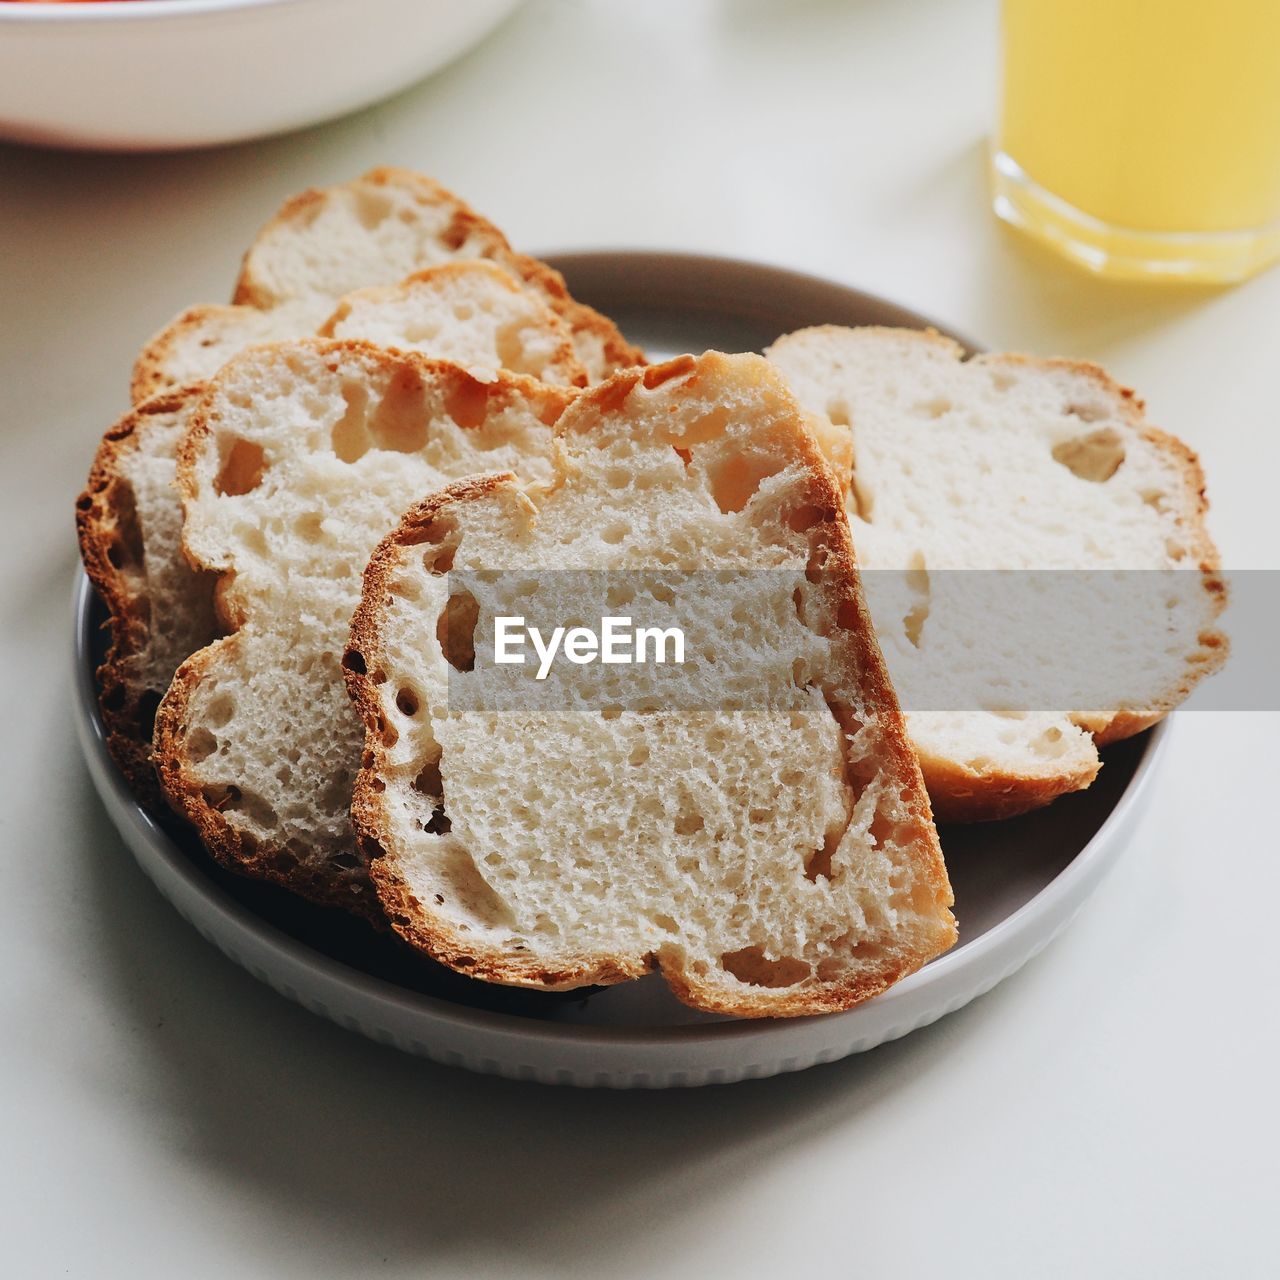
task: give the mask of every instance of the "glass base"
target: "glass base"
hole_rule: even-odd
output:
[[[1115,278],[1212,283],[1230,283],[1248,278],[1280,259],[1280,223],[1256,230],[1192,233],[1153,232],[1114,227],[1070,205],[1030,179],[1011,157],[997,149],[992,154],[993,207],[998,216],[1097,274]]]

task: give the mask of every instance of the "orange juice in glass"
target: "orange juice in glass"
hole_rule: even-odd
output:
[[[995,212],[1090,268],[1111,276],[1210,281],[1240,280],[1280,258],[1280,0],[1003,0],[1003,95],[993,151]]]

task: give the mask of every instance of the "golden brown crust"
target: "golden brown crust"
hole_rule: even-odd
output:
[[[627,341],[610,319],[572,298],[560,273],[543,262],[513,250],[502,231],[435,180],[414,171],[390,166],[372,169],[355,182],[394,187],[411,192],[420,203],[451,207],[451,224],[444,237],[446,244],[478,243],[483,257],[495,262],[538,291],[575,334],[588,334],[599,340],[611,370],[646,362],[642,350]],[[279,304],[266,285],[254,275],[253,257],[258,245],[276,231],[305,216],[329,198],[326,189],[311,189],[289,200],[263,228],[245,256],[233,295],[233,302],[267,309]]]
[[[233,323],[247,312],[249,320],[261,314],[255,309],[226,304],[201,304],[187,309],[149,339],[136,358],[131,375],[130,394],[134,404],[172,390],[178,385],[172,372],[175,348],[193,335],[209,334],[211,328],[222,322]],[[210,345],[210,339],[206,336],[200,345]]]
[[[861,674],[861,692],[881,717],[880,759],[909,806],[921,846],[916,869],[935,914],[939,937],[911,952],[889,956],[883,968],[789,994],[728,992],[725,987],[700,979],[675,953],[662,950],[643,956],[586,957],[551,970],[525,957],[479,946],[474,936],[462,934],[413,895],[397,865],[406,852],[395,846],[380,774],[386,758],[385,727],[376,686],[383,661],[381,623],[400,550],[429,540],[434,525],[452,507],[506,491],[517,501],[529,501],[511,473],[475,477],[458,482],[420,502],[380,544],[366,567],[361,601],[352,620],[351,639],[342,663],[348,691],[366,726],[365,752],[353,795],[352,818],[382,904],[393,927],[407,942],[454,969],[487,981],[562,990],[592,984],[607,986],[658,968],[676,996],[693,1007],[741,1016],[802,1016],[845,1009],[879,993],[953,943],[957,934],[949,909],[954,902],[921,775],[872,626],[857,572],[853,544],[838,483],[798,410],[790,428],[790,442],[806,472],[806,485],[800,501],[822,514],[810,531],[812,567],[838,625],[848,665]],[[725,357],[709,352],[698,361],[688,355],[648,369],[626,370],[580,396],[576,405],[608,412],[643,378],[649,387],[693,371],[693,379]],[[844,726],[854,719],[854,710],[841,688],[823,688],[833,712]],[[591,427],[577,412],[573,423],[558,422],[556,435]],[[551,489],[568,478],[567,464],[561,457]]]
[[[232,634],[199,651],[181,665],[155,716],[155,771],[171,808],[195,827],[206,849],[216,862],[232,872],[273,883],[319,905],[338,907],[362,917],[381,929],[387,924],[364,869],[354,867],[345,879],[337,880],[332,873],[309,864],[297,850],[264,844],[226,819],[216,798],[209,795],[185,767],[184,743],[189,726],[190,703],[205,674],[225,646],[236,647],[239,636]]]
[[[98,667],[99,704],[109,750],[137,798],[153,809],[163,801],[151,760],[152,720],[155,713],[154,692],[142,686],[129,668],[144,652],[150,639],[152,616],[143,570],[144,547],[133,509],[132,491],[123,470],[124,460],[138,448],[138,435],[154,417],[182,411],[195,401],[204,389],[197,383],[149,400],[122,416],[102,437],[84,489],[76,501],[77,532],[84,569],[107,610],[111,641],[103,663]]]

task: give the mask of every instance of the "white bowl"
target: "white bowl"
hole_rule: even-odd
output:
[[[0,136],[39,144],[104,149],[159,149],[218,144],[278,133],[341,115],[393,94],[463,53],[515,8],[517,0],[110,0],[104,3],[0,3]]]

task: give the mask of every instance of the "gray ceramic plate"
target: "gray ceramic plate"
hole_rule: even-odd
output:
[[[942,830],[961,934],[957,947],[875,1000],[841,1015],[776,1021],[727,1020],[696,1013],[675,1001],[656,977],[569,998],[488,986],[445,971],[354,920],[224,872],[209,861],[189,832],[167,817],[150,816],[135,803],[106,753],[92,675],[101,654],[101,609],[82,575],[75,590],[76,719],[89,768],[107,810],[141,865],[171,902],[206,938],[279,992],[355,1031],[437,1061],[503,1075],[563,1084],[656,1087],[725,1082],[795,1070],[858,1052],[927,1024],[973,999],[1016,970],[1065,926],[1119,855],[1143,806],[1167,731],[1163,727],[1105,751],[1106,767],[1094,787],[1032,815],[1005,823]],[[757,350],[788,330],[815,323],[925,325],[927,319],[854,289],[776,268],[693,255],[613,252],[553,256],[575,295],[614,316],[627,334],[657,356],[707,348]]]

